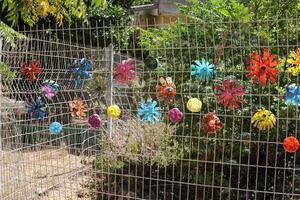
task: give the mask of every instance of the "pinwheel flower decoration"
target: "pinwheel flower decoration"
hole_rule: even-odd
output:
[[[91,115],[88,119],[88,121],[89,127],[94,129],[102,127],[102,122],[100,116],[98,114],[95,114]]]
[[[252,79],[254,83],[258,82],[262,85],[260,86],[265,86],[268,78],[272,83],[276,81],[278,76],[279,70],[275,68],[275,67],[281,63],[277,60],[275,60],[276,56],[275,54],[270,55],[269,51],[268,49],[264,49],[263,57],[261,58],[258,52],[253,52],[252,57],[252,58],[248,60],[250,66],[246,67],[249,72],[247,76]]]
[[[223,79],[223,84],[221,85],[216,84],[215,87],[216,92],[215,94],[217,103],[222,104],[223,104],[224,107],[228,107],[230,109],[238,108],[239,106],[238,102],[239,103],[243,103],[242,97],[245,93],[244,88],[244,86],[239,84],[238,83],[235,79],[225,79],[224,81]]]
[[[170,121],[175,123],[181,121],[183,117],[183,113],[177,108],[172,108],[170,111],[169,109],[168,116],[170,120]]]
[[[196,78],[202,81],[206,81],[210,80],[213,76],[215,72],[215,65],[208,63],[203,57],[202,60],[196,60],[191,66],[191,76],[194,78]]]
[[[52,98],[52,97],[56,96],[60,89],[59,85],[54,81],[52,80],[46,80],[43,85],[41,89],[41,93],[46,97],[51,100]]]
[[[300,48],[299,48],[295,51],[297,52],[293,51],[291,52],[287,60],[288,65],[289,64],[288,68],[288,72],[292,74],[294,76],[295,76],[299,75],[300,71]]]
[[[71,67],[76,76],[76,80],[75,78],[76,85],[79,85],[82,81],[82,79],[89,78],[93,77],[92,76],[91,73],[88,72],[88,70],[92,69],[93,64],[89,62],[86,58],[82,58],[78,63],[77,59]]]
[[[63,129],[62,125],[58,122],[52,122],[49,126],[50,133],[54,134],[58,134],[61,133],[62,129]]]
[[[21,63],[20,72],[21,76],[26,79],[29,79],[31,81],[36,81],[39,74],[43,73],[42,72],[40,64],[40,62],[36,60],[32,61],[30,61]]]
[[[218,117],[215,113],[211,112],[204,115],[202,119],[202,130],[206,133],[210,134],[214,134],[221,130],[223,125]]]
[[[167,77],[165,80],[162,76],[160,79],[161,86],[157,86],[156,89],[156,93],[159,99],[161,99],[163,101],[168,103],[174,101],[176,93],[176,87],[174,83],[173,82],[171,77]]]
[[[299,106],[300,106],[300,87],[295,84],[291,84],[284,87],[286,88],[285,97],[285,102],[288,106],[288,104]]]
[[[88,106],[80,99],[75,98],[74,100],[69,102],[69,106],[72,117],[77,117],[82,118],[86,116],[86,112],[88,111]]]
[[[202,103],[199,99],[195,98],[192,98],[188,100],[187,105],[188,110],[192,112],[200,112],[202,108]]]
[[[288,136],[290,137],[286,137],[283,142],[283,146],[286,152],[292,153],[296,152],[299,148],[299,144],[300,145],[298,140],[296,140],[298,139],[292,136]]]
[[[133,80],[135,77],[135,64],[134,60],[130,59],[126,59],[128,60],[124,60],[120,63],[116,64],[115,70],[113,75],[117,83],[120,83],[124,85],[129,83],[129,81]]]
[[[276,119],[274,114],[271,111],[267,110],[263,107],[259,109],[258,110],[252,117],[251,120],[252,125],[262,131],[267,130],[268,130],[274,127],[276,123]]]
[[[119,118],[121,114],[121,110],[119,106],[117,105],[112,105],[108,107],[107,110],[107,115],[112,118]]]
[[[156,122],[158,122],[161,116],[160,107],[159,109],[157,101],[154,101],[150,98],[149,97],[145,103],[144,99],[141,103],[140,101],[140,105],[138,109],[138,114],[141,118],[141,123],[144,124],[145,122],[149,122],[153,124]]]
[[[45,112],[46,108],[45,105],[41,98],[39,97],[36,101],[31,104],[26,106],[27,108],[28,113],[30,114],[32,118],[37,119],[43,119],[45,117],[46,111]]]

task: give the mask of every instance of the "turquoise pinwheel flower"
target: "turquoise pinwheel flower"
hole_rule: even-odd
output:
[[[145,122],[149,122],[153,124],[156,122],[158,122],[161,116],[160,107],[159,109],[157,101],[154,101],[150,98],[148,98],[146,102],[143,99],[140,103],[139,109],[138,110],[138,114],[141,118],[141,123],[144,124]]]
[[[63,128],[61,124],[62,123],[56,122],[52,122],[49,126],[50,133],[53,134],[57,134],[61,133],[61,132]]]
[[[191,74],[193,78],[196,78],[201,80],[202,81],[206,81],[210,80],[213,76],[215,72],[215,68],[214,64],[209,64],[211,63],[207,62],[203,57],[202,60],[198,60],[194,61],[194,62],[191,66]]]
[[[75,78],[76,84],[77,85],[79,85],[82,81],[82,79],[89,78],[93,77],[92,76],[91,73],[88,72],[88,70],[92,69],[92,65],[93,66],[86,58],[81,58],[79,62],[77,61],[75,61],[73,65],[70,66],[75,74],[76,74],[76,80]]]
[[[32,118],[37,119],[43,119],[45,117],[46,111],[45,113],[46,108],[44,103],[41,98],[42,97],[38,97],[38,99],[34,102],[31,104],[26,106],[27,108],[28,113],[30,114]]]
[[[300,104],[300,87],[295,84],[285,85],[286,90],[285,95],[285,102],[287,106],[289,104],[299,106]]]

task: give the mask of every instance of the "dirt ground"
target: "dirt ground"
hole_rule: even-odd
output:
[[[3,200],[25,200],[29,199],[36,200],[68,200],[83,199],[81,200],[91,199],[84,194],[83,184],[90,179],[85,175],[86,167],[81,164],[81,158],[82,157],[70,154],[64,149],[55,149],[51,150],[41,150],[37,151],[29,150],[25,152],[12,152],[0,151],[0,199]]]

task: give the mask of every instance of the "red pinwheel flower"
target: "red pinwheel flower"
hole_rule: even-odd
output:
[[[126,84],[128,84],[131,79],[132,81],[135,77],[135,70],[134,72],[135,67],[134,60],[130,59],[126,59],[128,60],[124,60],[120,63],[116,64],[115,70],[114,72],[114,76],[117,83]]]
[[[31,80],[29,81],[34,81],[36,80],[38,75],[42,73],[41,66],[40,67],[40,62],[36,60],[32,61],[30,61],[21,63],[20,74],[25,78]]]
[[[238,103],[243,103],[243,101],[241,97],[245,94],[244,87],[243,85],[237,84],[239,83],[235,80],[230,79],[226,79],[224,80],[223,81],[223,85],[220,85],[216,84],[215,87],[216,91],[215,95],[217,99],[217,103],[222,104],[230,109],[238,108],[239,107]]]
[[[273,84],[277,79],[277,78],[279,70],[275,68],[275,67],[281,63],[277,60],[275,60],[276,56],[275,54],[270,55],[269,53],[269,49],[264,49],[263,57],[261,58],[258,52],[253,52],[252,57],[252,58],[248,60],[250,66],[246,67],[249,72],[247,76],[252,79],[255,82],[253,83],[260,82],[261,86],[265,86],[268,78]]]
[[[220,120],[215,113],[211,112],[204,115],[202,121],[202,127],[203,131],[209,134],[214,134],[218,132],[222,127],[223,126]]]

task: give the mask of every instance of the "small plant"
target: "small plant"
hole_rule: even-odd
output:
[[[175,163],[175,161],[181,158],[183,154],[182,149],[175,139],[174,135],[176,131],[175,126],[164,124],[166,123],[161,122],[154,124],[147,124],[141,125],[138,120],[133,120],[123,121],[119,120],[116,124],[113,134],[113,139],[106,136],[103,137],[101,143],[104,153],[96,158],[95,165],[98,170],[109,170],[119,168],[123,166],[125,161],[141,162],[151,164],[157,164],[161,166],[167,166]]]

